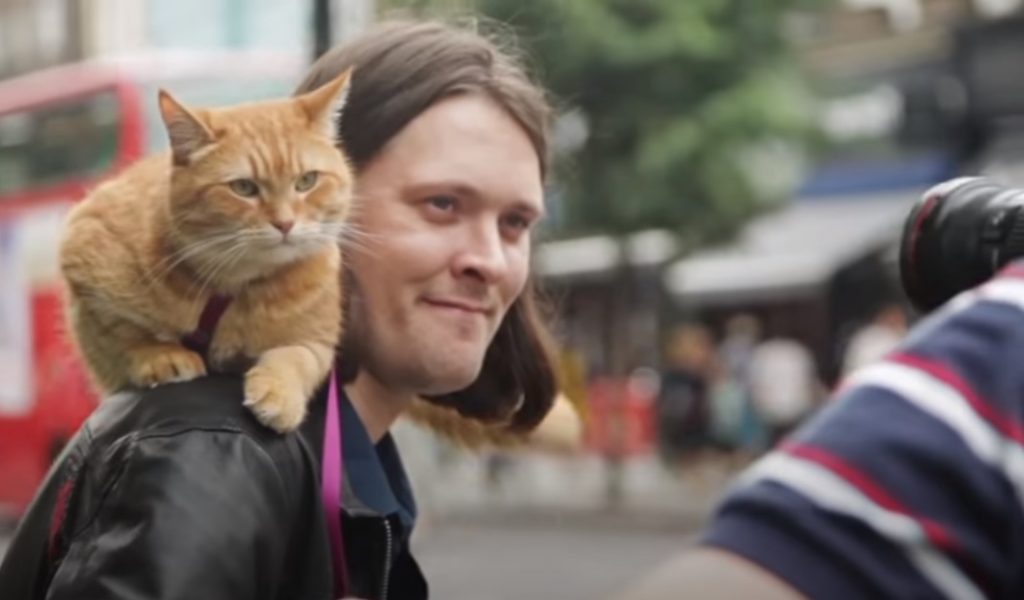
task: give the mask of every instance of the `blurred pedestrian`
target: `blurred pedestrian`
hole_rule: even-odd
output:
[[[346,254],[349,297],[345,346],[339,357],[341,399],[329,402],[327,385],[317,395],[300,433],[279,436],[257,425],[243,405],[241,380],[220,375],[107,398],[62,454],[16,532],[0,569],[0,598],[6,600],[91,598],[98,599],[328,599],[345,594],[370,599],[426,599],[427,586],[408,548],[417,511],[389,427],[418,395],[482,419],[507,415],[514,427],[527,430],[543,418],[555,396],[554,366],[535,306],[529,277],[530,231],[542,214],[549,111],[544,96],[512,58],[478,33],[432,23],[383,24],[323,56],[312,68],[297,92],[312,90],[355,64],[355,76],[338,129],[359,176],[355,226],[365,234]],[[325,426],[331,405],[340,411],[340,441]],[[330,483],[340,484],[340,508],[330,496]]]
[[[655,408],[659,445],[663,459],[667,462],[674,463],[707,447],[710,441],[709,420],[709,387],[716,359],[713,339],[709,330],[704,325],[687,323],[673,329],[666,344],[665,361]]]
[[[751,363],[761,336],[761,322],[751,314],[739,314],[730,318],[726,324],[725,336],[719,346],[718,352],[720,368],[711,389],[711,417],[713,434],[717,444],[740,458],[744,455],[750,455],[762,449],[764,442],[764,429],[760,417],[752,402]]]
[[[760,321],[753,315],[742,313],[732,317],[726,322],[725,335],[719,346],[719,353],[724,375],[746,387],[749,386],[750,365],[755,349],[761,338],[762,327]]]
[[[906,334],[907,325],[905,312],[901,306],[895,303],[890,303],[885,305],[876,312],[870,321],[856,332],[851,338],[844,355],[843,364],[843,375],[845,376],[860,368],[878,361],[891,351],[896,348]]]
[[[772,338],[759,343],[751,358],[749,378],[753,406],[768,430],[769,444],[774,445],[808,416],[816,404],[820,386],[817,379],[813,357],[808,349],[797,340],[786,338]]]

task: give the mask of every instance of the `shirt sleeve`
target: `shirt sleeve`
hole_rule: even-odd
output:
[[[960,298],[918,327],[902,346],[882,361],[853,373],[830,404],[791,438],[743,474],[720,507],[702,543],[738,554],[774,573],[812,599],[897,598],[986,598],[1021,597],[1024,592],[1024,512],[1024,282],[1011,272]]]
[[[271,598],[276,591],[288,545],[289,500],[272,459],[252,440],[242,434],[224,431],[187,431],[179,434],[136,440],[127,448],[120,473],[104,485],[107,489],[99,506],[77,522],[66,555],[57,569],[46,597],[51,600],[79,599],[108,600],[215,600]]]

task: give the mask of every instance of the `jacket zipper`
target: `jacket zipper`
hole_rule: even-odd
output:
[[[386,552],[383,573],[384,574],[382,587],[381,600],[387,600],[389,588],[390,574],[392,566],[393,538],[392,529],[388,518],[384,517],[384,522],[386,537]]]

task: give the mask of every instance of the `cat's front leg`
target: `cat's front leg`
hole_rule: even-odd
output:
[[[167,383],[188,381],[206,375],[206,369],[202,356],[178,344],[168,343],[155,343],[130,348],[126,350],[128,373],[128,379],[133,386],[145,388]]]
[[[305,417],[309,400],[330,371],[334,351],[332,347],[322,344],[308,344],[278,347],[265,351],[245,376],[245,403],[262,423],[280,432],[292,431],[299,426]]]

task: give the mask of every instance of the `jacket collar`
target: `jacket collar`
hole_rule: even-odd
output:
[[[350,514],[361,516],[379,516],[398,515],[407,531],[411,530],[416,518],[417,510],[411,487],[395,443],[389,432],[377,444],[373,444],[362,422],[343,390],[339,398],[343,453],[342,508]],[[324,421],[326,417],[326,384],[316,395],[310,407],[310,413],[302,427],[302,434],[306,437],[319,461],[322,453]]]

